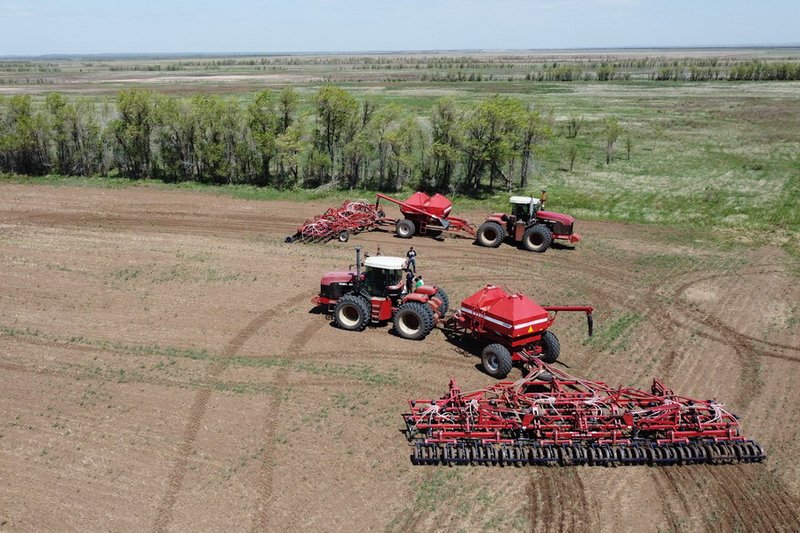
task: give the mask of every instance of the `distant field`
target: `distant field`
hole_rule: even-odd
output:
[[[800,158],[800,81],[688,81],[693,69],[711,68],[723,79],[736,67],[753,63],[800,65],[800,48],[764,48],[754,49],[606,50],[528,52],[444,53],[219,57],[38,59],[0,61],[0,96],[25,93],[41,103],[49,91],[94,99],[99,107],[113,110],[115,92],[134,86],[177,95],[212,92],[249,103],[259,89],[292,86],[301,94],[300,112],[311,110],[311,98],[323,83],[332,81],[360,99],[368,96],[380,105],[396,103],[426,122],[436,100],[448,95],[464,106],[498,94],[515,97],[553,115],[554,136],[535,156],[532,190],[547,187],[554,207],[581,218],[681,225],[702,235],[709,229],[738,234],[751,229],[759,234],[741,234],[741,238],[786,240],[784,232],[777,235],[769,230],[796,230],[800,225]],[[605,165],[604,119],[616,117],[626,131],[618,142],[616,160]],[[576,81],[535,81],[539,76],[563,67],[580,71]],[[566,137],[568,119],[581,117],[585,121],[575,140]],[[678,81],[658,80],[664,68],[679,72]],[[611,81],[597,80],[603,66],[613,69]],[[488,201],[502,205],[504,193]]]

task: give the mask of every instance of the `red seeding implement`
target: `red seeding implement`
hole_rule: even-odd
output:
[[[501,379],[506,377],[515,363],[528,364],[537,358],[549,364],[555,362],[560,355],[560,343],[555,334],[549,330],[559,311],[582,312],[587,315],[588,335],[593,335],[592,306],[542,306],[521,294],[511,294],[501,288],[490,285],[463,300],[459,310],[443,321],[443,329],[449,337],[468,336],[486,344],[481,353],[483,367],[489,375]]]
[[[713,400],[695,400],[676,395],[656,378],[649,392],[630,388],[612,388],[604,383],[577,378],[539,361],[535,361],[528,376],[516,382],[501,382],[482,390],[465,393],[451,379],[448,393],[438,400],[410,400],[410,413],[403,414],[407,437],[414,447],[411,459],[414,464],[559,465],[591,465],[596,466],[760,462],[767,457],[758,443],[743,436],[736,416],[724,409],[724,405]]]
[[[374,205],[365,200],[345,201],[340,208],[329,208],[325,213],[307,221],[298,228],[295,234],[284,239],[288,243],[299,241],[306,242],[326,242],[335,238],[342,242],[346,242],[351,234],[377,229],[380,226],[393,226],[397,235],[402,238],[409,238],[415,235],[438,236],[443,232],[466,235],[472,238],[476,235],[475,230],[465,219],[449,216],[453,204],[442,195],[436,194],[432,197],[422,192],[415,192],[407,200],[403,201],[378,193]],[[398,204],[404,219],[387,218],[379,203],[381,199]]]
[[[363,331],[370,322],[379,323],[393,320],[395,332],[402,338],[414,340],[424,339],[432,330],[439,319],[447,312],[448,298],[444,290],[435,286],[424,285],[411,292],[407,292],[404,272],[405,258],[382,256],[365,257],[362,270],[360,247],[356,247],[356,272],[346,271],[329,272],[323,275],[320,285],[320,293],[312,302],[333,312],[333,321],[340,328],[352,331]]]
[[[325,242],[335,238],[344,243],[349,239],[349,235],[376,228],[377,223],[384,215],[378,208],[377,204],[372,204],[365,200],[349,201],[343,203],[341,207],[328,209],[325,213],[307,221],[297,228],[297,233],[284,239],[288,243],[297,241],[310,242]]]
[[[398,204],[404,218],[398,220],[396,219],[383,218],[378,224],[385,225],[394,225],[396,236],[403,238],[410,238],[414,235],[438,236],[443,232],[450,232],[456,234],[465,234],[474,239],[476,233],[474,227],[464,219],[451,216],[452,202],[440,194],[436,194],[432,197],[422,192],[415,192],[406,201],[401,201],[383,194],[377,194],[376,206],[379,210],[379,204],[381,199]]]

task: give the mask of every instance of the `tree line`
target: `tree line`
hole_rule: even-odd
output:
[[[429,117],[418,117],[394,103],[380,104],[369,96],[360,100],[340,87],[324,84],[301,110],[299,94],[293,89],[260,91],[249,102],[208,94],[197,94],[186,99],[139,89],[121,90],[112,104],[66,98],[58,93],[47,94],[43,105],[36,105],[27,94],[0,98],[0,172],[30,175],[119,175],[133,179],[154,178],[170,182],[235,183],[277,187],[359,187],[393,191],[409,185],[430,191],[473,193],[488,188],[525,188],[536,167],[535,162],[542,147],[552,135],[552,116],[519,99],[499,95],[478,103],[461,104],[448,97],[436,101]]]

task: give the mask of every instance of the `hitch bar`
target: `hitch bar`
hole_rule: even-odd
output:
[[[593,316],[592,318],[593,307],[589,306],[543,306],[544,309],[549,312],[551,311],[557,314],[559,311],[574,312],[585,312],[587,318],[588,330],[588,336],[593,337]]]

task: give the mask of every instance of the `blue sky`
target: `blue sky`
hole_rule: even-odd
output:
[[[800,3],[796,0],[431,0],[306,0],[266,1],[244,0],[140,0],[135,2],[108,0],[0,0],[0,55],[108,53],[258,52],[363,51],[452,49],[516,49],[663,46],[767,45],[800,44]]]

